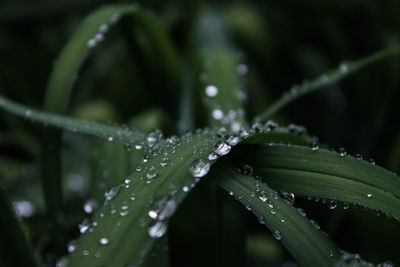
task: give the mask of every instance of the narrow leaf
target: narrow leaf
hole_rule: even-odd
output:
[[[333,83],[337,82],[358,71],[362,69],[383,59],[395,57],[400,55],[400,47],[390,47],[375,53],[362,59],[350,62],[346,62],[341,64],[337,69],[332,70],[327,73],[322,75],[311,81],[304,81],[301,85],[297,86],[293,86],[290,92],[286,93],[277,101],[258,116],[258,120],[264,121],[268,119],[273,115],[284,107],[291,102],[297,99],[302,96],[320,89]]]
[[[122,143],[131,144],[142,141],[145,136],[143,133],[123,127],[112,126],[85,120],[77,119],[51,113],[35,110],[14,102],[0,95],[0,107],[9,112],[24,118],[37,122],[63,129],[108,139],[110,141],[114,141]]]
[[[291,205],[279,197],[277,192],[252,177],[243,175],[237,172],[233,167],[225,166],[218,166],[218,168],[214,168],[210,174],[210,178],[212,179],[237,199],[257,216],[260,222],[266,225],[277,239],[287,248],[301,266],[332,266],[339,256],[338,250],[334,243],[322,232],[297,211],[295,207]]]
[[[37,266],[34,256],[28,243],[24,235],[22,228],[15,215],[8,200],[7,200],[2,188],[0,186],[0,219],[2,226],[0,229],[2,248],[0,253],[1,257],[0,263],[5,264],[5,266]]]
[[[269,185],[275,189],[279,189],[303,196],[332,199],[355,204],[375,210],[381,211],[398,219],[400,218],[400,178],[395,174],[369,162],[345,155],[335,152],[322,149],[314,150],[306,147],[279,145],[271,145],[269,146],[255,146],[248,150],[250,156],[248,160],[252,165],[256,173],[262,176]]]

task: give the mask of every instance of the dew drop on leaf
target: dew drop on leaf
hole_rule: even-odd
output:
[[[217,87],[213,85],[210,85],[206,87],[205,90],[206,95],[210,97],[215,97],[218,93],[218,89]]]
[[[200,178],[204,176],[209,172],[210,168],[210,163],[202,159],[197,159],[192,163],[189,171],[193,178],[194,177]]]
[[[116,186],[109,189],[109,190],[104,193],[104,196],[107,201],[109,201],[113,199],[119,192],[120,191],[120,187],[118,186]]]
[[[157,221],[157,222],[148,228],[148,233],[151,238],[156,238],[154,239],[161,238],[166,232],[167,228],[167,224],[161,221]]]
[[[83,208],[85,212],[85,213],[89,214],[93,213],[93,212],[97,207],[97,201],[93,199],[88,199],[90,200],[87,200],[84,204]]]
[[[222,141],[223,142],[220,142],[215,145],[215,148],[214,152],[219,155],[221,156],[225,155],[229,153],[231,149],[231,146],[226,143]]]
[[[234,146],[238,144],[240,140],[240,138],[238,136],[234,135],[230,135],[226,140],[226,141],[230,146]]]
[[[101,239],[100,237],[99,243],[102,245],[107,245],[109,242],[108,238],[102,237]]]
[[[281,240],[282,238],[281,234],[279,230],[274,230],[273,233],[274,238],[278,240]]]

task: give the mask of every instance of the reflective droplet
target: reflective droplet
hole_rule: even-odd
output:
[[[215,109],[214,111],[213,109],[212,116],[213,118],[217,120],[221,120],[223,117],[223,112],[219,109]]]
[[[311,146],[311,148],[313,151],[317,151],[319,149],[319,145],[317,143],[313,143]]]
[[[96,40],[94,39],[89,39],[87,43],[87,47],[90,48],[94,48],[97,44]]]
[[[188,192],[189,191],[189,187],[187,186],[185,186],[181,189],[185,192]]]
[[[192,163],[189,171],[193,178],[194,177],[199,177],[199,178],[204,176],[209,172],[211,164],[202,159],[197,159]]]
[[[89,222],[86,218],[83,222],[78,225],[79,230],[81,234],[83,234],[87,232],[90,226]]]
[[[103,245],[107,245],[109,242],[109,240],[107,238],[103,237],[101,239],[100,237],[99,243]]]
[[[210,85],[205,88],[205,92],[207,96],[212,97],[216,96],[218,93],[218,88],[212,85]]]
[[[75,250],[77,246],[77,242],[74,240],[75,241],[71,241],[67,246],[67,249],[68,253],[72,253],[74,250],[75,252]]]
[[[278,240],[281,240],[282,239],[281,234],[279,230],[274,230],[273,233],[274,238]]]
[[[372,193],[368,193],[367,196],[368,198],[372,198],[373,196],[373,194]]]
[[[106,24],[104,24],[99,27],[99,31],[102,33],[106,33],[108,30],[109,26]]]
[[[97,201],[93,199],[90,199],[86,201],[83,208],[85,212],[85,213],[89,214],[93,213],[93,212],[97,207]]]
[[[217,157],[219,157],[216,153],[212,152],[208,155],[207,159],[208,157],[208,160],[213,161],[217,159],[219,158]]]
[[[225,155],[229,153],[231,149],[231,146],[230,146],[226,143],[222,141],[223,142],[220,142],[215,145],[215,149],[214,152],[219,155],[221,156]]]
[[[295,199],[295,195],[293,193],[289,192],[287,192],[281,191],[280,193],[282,198],[288,203],[292,205],[294,204]]]
[[[234,146],[238,144],[240,140],[240,138],[238,136],[234,135],[230,135],[226,140],[226,141],[230,146]]]
[[[252,176],[253,174],[253,167],[250,165],[247,164],[243,166],[242,171],[243,174],[248,176]]]
[[[114,187],[113,187],[109,189],[109,190],[104,193],[104,196],[107,201],[109,201],[113,199],[119,192],[120,191],[120,187],[118,186]]]
[[[157,221],[157,222],[148,228],[148,233],[151,238],[156,238],[154,239],[161,238],[166,232],[167,228],[167,224],[163,222],[159,221]]]
[[[333,210],[334,209],[337,207],[337,204],[335,200],[330,200],[328,204],[329,208]]]
[[[248,71],[248,67],[244,64],[240,64],[236,67],[238,68],[236,69],[238,74],[241,75],[246,75]]]

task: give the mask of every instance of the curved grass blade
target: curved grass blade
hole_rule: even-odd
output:
[[[268,146],[256,146],[249,148],[248,152],[251,157],[248,161],[251,162],[255,172],[263,177],[268,184],[275,189],[284,190],[302,196],[309,196],[319,198],[324,198],[356,204],[371,209],[383,212],[400,220],[400,178],[395,174],[380,167],[363,160],[358,159],[348,155],[342,156],[336,152],[320,149],[315,151],[310,148],[296,146],[276,145]]]
[[[136,20],[151,37],[156,48],[157,55],[166,60],[169,64],[173,64],[173,68],[165,68],[170,76],[178,80],[180,79],[180,66],[174,50],[173,50],[166,33],[158,22],[157,23],[153,16],[136,5],[126,4],[115,4],[101,7],[86,18],[71,38],[63,50],[55,64],[49,80],[44,101],[44,110],[60,114],[66,114],[72,90],[73,83],[75,82],[79,69],[89,53],[99,43],[104,39],[104,35],[112,25],[119,21],[120,17],[129,14],[133,15]],[[62,194],[60,176],[60,132],[53,129],[43,131],[42,142],[42,175],[45,198],[50,212],[54,214],[61,210]]]
[[[289,204],[284,200],[279,197],[277,192],[252,177],[238,173],[233,167],[227,166],[219,166],[211,171],[209,176],[218,184],[228,192],[236,197],[241,203],[247,207],[257,216],[261,223],[265,224],[271,231],[276,238],[281,241],[301,266],[332,266],[338,260],[339,254],[338,248],[335,245],[325,234],[315,228],[316,227],[297,211],[295,207]]]
[[[1,231],[1,237],[2,248],[0,253],[1,257],[0,263],[4,264],[4,266],[37,266],[34,256],[26,239],[20,224],[17,219],[8,201],[5,196],[2,188],[0,186],[0,220],[2,224]]]
[[[118,21],[121,14],[130,13],[136,10],[136,6],[126,5],[109,5],[101,8],[92,13],[81,25],[64,48],[56,62],[52,71],[47,87],[43,107],[45,111],[61,114],[66,114],[68,107],[73,85],[78,74],[77,74],[89,51],[104,39],[104,35],[110,25]],[[61,131],[54,129],[44,129],[42,133],[41,158],[41,175],[44,197],[48,212],[53,221],[57,222],[57,215],[62,212],[62,197],[61,166],[61,157],[60,153],[61,143]]]
[[[273,105],[269,107],[262,113],[257,117],[257,120],[265,121],[281,109],[291,102],[302,96],[315,91],[333,83],[341,80],[365,67],[387,58],[395,57],[400,55],[400,47],[391,47],[382,50],[366,57],[362,59],[350,62],[343,63],[336,69],[330,71],[311,81],[304,81],[301,85],[297,86],[293,86],[290,92],[286,93],[277,101]]]
[[[0,107],[11,113],[30,120],[43,123],[45,125],[51,125],[51,126],[80,133],[87,134],[107,139],[107,140],[132,145],[141,141],[145,138],[145,135],[141,132],[122,127],[113,126],[79,119],[76,119],[51,113],[30,109],[23,105],[14,102],[0,95]]]
[[[229,131],[238,132],[246,123],[246,119],[244,115],[244,101],[246,93],[244,89],[245,74],[247,73],[247,65],[241,64],[241,58],[239,52],[233,48],[226,33],[226,24],[219,12],[206,10],[202,12],[196,29],[197,33],[197,41],[200,51],[197,55],[199,63],[199,71],[198,75],[200,84],[198,85],[200,89],[199,94],[206,110],[208,125],[215,126],[226,126]]]
[[[152,153],[153,157],[145,158],[145,162],[140,165],[135,172],[126,178],[123,184],[116,186],[105,194],[107,199],[104,206],[94,216],[90,229],[79,239],[76,251],[71,254],[69,262],[70,266],[98,266],[102,265],[117,266],[124,266],[129,263],[136,265],[140,263],[152,247],[157,237],[163,236],[167,227],[167,219],[174,213],[175,209],[191,189],[199,180],[200,176],[204,176],[210,167],[209,163],[204,165],[200,158],[207,158],[208,153],[214,150],[214,145],[219,139],[212,131],[184,137],[180,140],[175,138],[167,139],[166,147],[160,147],[155,142]]]

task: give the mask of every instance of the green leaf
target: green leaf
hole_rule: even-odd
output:
[[[289,204],[278,196],[278,193],[259,181],[250,176],[246,176],[237,172],[234,167],[226,166],[219,166],[211,171],[209,177],[221,186],[228,192],[235,197],[258,217],[259,221],[267,226],[278,240],[286,247],[300,265],[305,266],[332,266],[339,256],[339,252],[336,246],[324,233],[319,230],[305,217],[298,212],[295,207]]]
[[[273,188],[277,190],[284,190],[302,196],[309,196],[319,198],[324,198],[357,204],[371,209],[380,211],[399,219],[400,217],[400,178],[395,174],[380,167],[363,160],[358,159],[348,155],[342,156],[339,153],[322,149],[314,150],[306,147],[279,145],[272,145],[268,146],[254,146],[246,152],[249,153],[248,160],[253,167],[255,172],[259,175]]]
[[[128,263],[138,264],[152,247],[155,241],[154,237],[158,235],[162,236],[167,224],[166,220],[174,211],[173,206],[177,206],[184,198],[192,187],[198,182],[199,178],[193,178],[189,170],[193,162],[201,158],[206,158],[209,152],[214,150],[214,146],[218,139],[211,131],[185,137],[180,140],[172,139],[167,139],[167,146],[163,148],[154,143],[154,149],[151,153],[155,155],[139,166],[138,170],[129,176],[123,184],[117,186],[112,189],[116,196],[106,202],[93,218],[92,228],[79,239],[76,251],[71,254],[69,262],[70,266],[97,266],[101,265],[124,266]],[[148,214],[151,209],[160,214],[159,208],[166,212],[165,218],[151,219]],[[106,238],[107,242],[103,242],[101,238]],[[151,227],[161,227],[158,230]],[[163,163],[168,163],[163,167]],[[201,175],[197,172],[197,176]]]
[[[55,64],[49,80],[44,101],[44,110],[60,114],[66,114],[69,105],[72,88],[78,74],[79,69],[89,53],[95,47],[104,39],[104,35],[112,25],[119,21],[122,16],[130,14],[134,16],[135,20],[151,38],[155,48],[155,51],[162,62],[168,62],[171,66],[163,66],[167,72],[169,77],[173,77],[175,84],[180,84],[181,75],[179,62],[166,33],[157,21],[154,16],[136,5],[126,4],[115,4],[101,7],[88,16],[79,27],[67,43]],[[42,176],[45,199],[50,212],[54,214],[61,211],[62,195],[60,169],[60,152],[61,136],[59,131],[51,129],[43,131],[42,142]]]
[[[391,47],[382,50],[366,57],[355,61],[342,63],[337,69],[332,70],[327,73],[323,74],[315,79],[310,81],[304,81],[301,85],[297,85],[293,86],[290,92],[284,94],[281,98],[259,115],[257,119],[263,121],[267,120],[273,115],[291,102],[297,99],[302,96],[320,89],[331,84],[339,81],[345,78],[351,74],[355,73],[360,70],[383,59],[395,57],[400,55],[400,47]]]
[[[20,104],[14,102],[0,95],[0,107],[9,112],[19,116],[36,122],[40,122],[45,125],[49,125],[71,131],[95,136],[107,139],[110,141],[114,141],[126,144],[133,144],[141,141],[145,138],[144,134],[138,131],[129,129],[125,127],[120,127],[103,124],[85,120],[77,119],[51,113],[34,110]]]
[[[34,256],[28,243],[24,235],[22,228],[15,215],[8,200],[7,200],[2,188],[0,186],[0,219],[2,226],[0,229],[2,248],[0,254],[1,255],[0,264],[6,266],[37,266]]]

